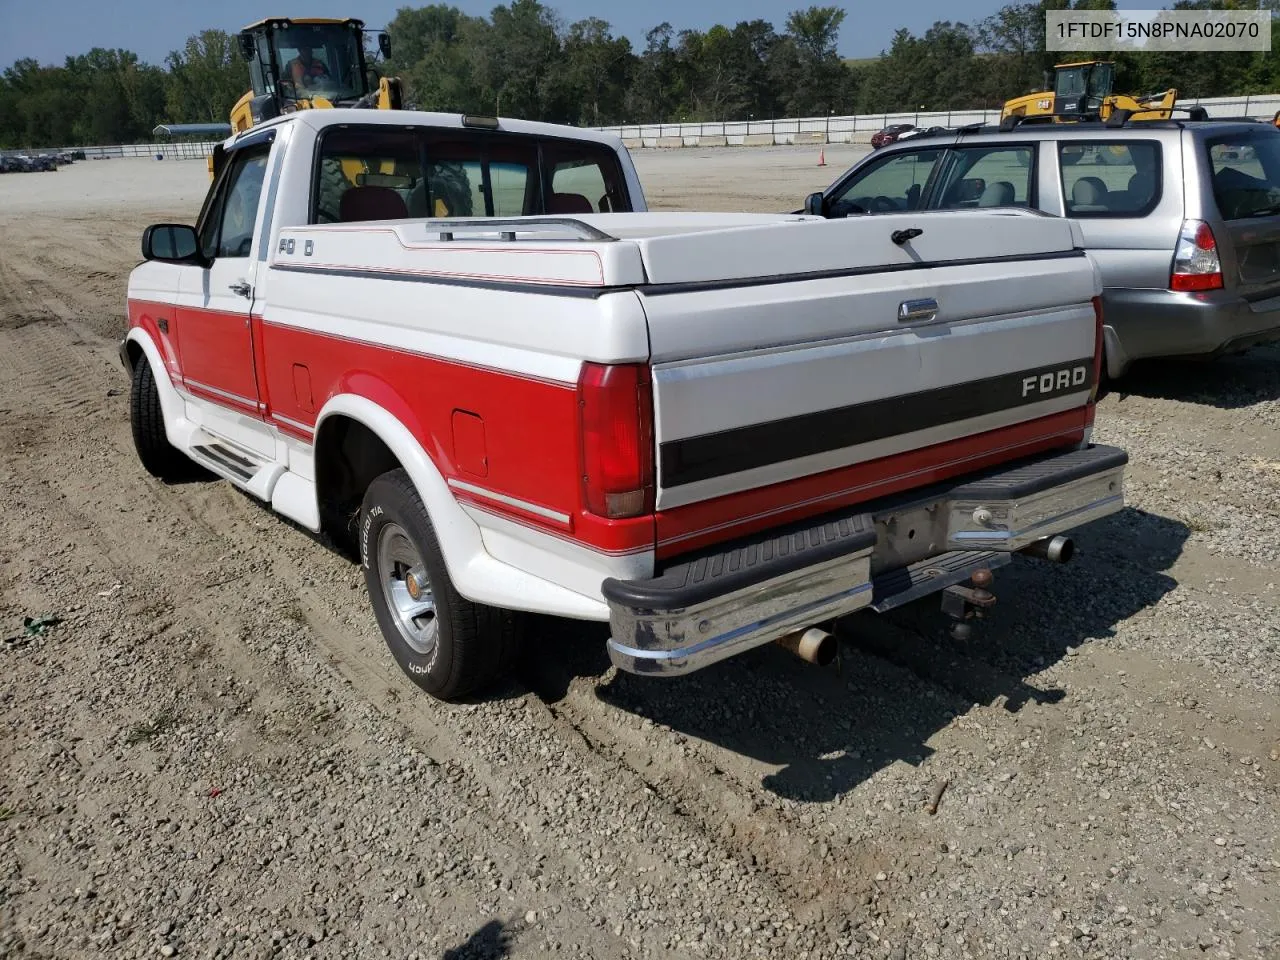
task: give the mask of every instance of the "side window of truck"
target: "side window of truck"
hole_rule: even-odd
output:
[[[267,170],[270,144],[264,144],[236,151],[224,176],[219,179],[203,212],[203,218],[199,225],[201,250],[206,259],[248,257],[252,246],[254,226]]]
[[[1064,142],[1059,143],[1059,167],[1067,216],[1079,218],[1118,217],[1141,217],[1151,212],[1159,202],[1162,188],[1160,143],[1154,141]]]
[[[859,213],[895,212],[918,209],[927,191],[943,150],[935,148],[895,154],[857,174],[844,186],[827,198],[828,216],[837,218]]]
[[[952,150],[948,160],[944,180],[936,200],[930,205],[934,209],[956,209],[1009,206],[1027,207],[1032,203],[1035,150],[1032,145],[1002,145],[997,147],[976,146]]]

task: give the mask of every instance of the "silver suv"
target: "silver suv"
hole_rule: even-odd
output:
[[[1112,378],[1122,375],[1133,360],[1150,357],[1217,355],[1280,339],[1280,130],[1268,123],[1240,120],[1043,123],[922,132],[877,150],[853,166],[826,191],[808,197],[804,212],[834,218],[853,214],[981,207],[1023,207],[1078,220],[1088,250],[1100,267],[1104,284],[1106,371]]]

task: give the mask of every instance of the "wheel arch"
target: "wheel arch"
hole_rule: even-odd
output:
[[[359,503],[373,478],[389,469],[404,468],[422,500],[436,533],[449,575],[459,592],[470,599],[475,593],[471,569],[473,559],[485,554],[480,529],[455,500],[441,472],[408,426],[395,413],[359,394],[343,393],[328,399],[316,420],[314,458],[317,498],[320,503],[322,522],[333,522],[333,516],[326,517],[325,497],[339,496],[338,508],[348,506],[354,496]],[[359,455],[357,463],[342,464],[343,456]],[[343,529],[327,531],[332,536],[343,537]],[[358,539],[351,547],[359,549]]]
[[[132,327],[126,335],[122,352],[128,361],[130,376],[135,371],[139,361],[144,358],[150,365],[159,396],[165,424],[165,431],[170,443],[182,451],[187,448],[187,436],[175,428],[184,418],[184,401],[173,385],[169,368],[164,361],[159,349],[149,334],[139,327]]]

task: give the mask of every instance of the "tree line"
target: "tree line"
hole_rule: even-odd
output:
[[[663,22],[649,31],[640,50],[596,16],[567,24],[541,0],[514,0],[481,18],[444,3],[401,8],[389,26],[393,57],[375,68],[405,81],[408,101],[421,109],[500,115],[589,126],[665,121],[714,121],[909,111],[996,109],[1005,99],[1043,88],[1043,75],[1064,55],[1045,52],[1046,9],[1114,9],[1113,0],[1055,0],[1009,4],[975,24],[939,21],[919,36],[900,28],[879,58],[845,62],[836,51],[847,11],[836,6],[813,6],[789,13],[780,29],[761,19],[691,31]],[[160,65],[147,64],[131,51],[95,49],[55,67],[21,58],[0,76],[0,148],[142,142],[157,123],[226,122],[231,107],[250,83],[233,34],[211,28],[189,38]],[[1069,54],[1069,59],[1110,58],[1117,62],[1117,90],[1146,95],[1175,85],[1183,98],[1280,92],[1280,56],[1270,53],[1217,53]],[[1257,0],[1177,0],[1173,9],[1255,8]],[[1273,29],[1280,0],[1263,0],[1272,13]]]

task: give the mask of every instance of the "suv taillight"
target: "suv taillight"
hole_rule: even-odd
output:
[[[1103,301],[1101,296],[1094,296],[1092,300],[1095,316],[1095,349],[1093,363],[1093,385],[1090,392],[1089,399],[1090,404],[1096,403],[1101,385],[1104,350],[1104,320]]]
[[[1197,220],[1184,220],[1177,243],[1170,281],[1170,289],[1177,291],[1204,291],[1224,288],[1220,261],[1213,232],[1207,223]]]
[[[583,478],[586,508],[591,514],[612,519],[635,517],[653,512],[655,485],[654,473],[652,388],[647,364],[608,365],[584,363],[578,385],[580,416],[583,441]]]

